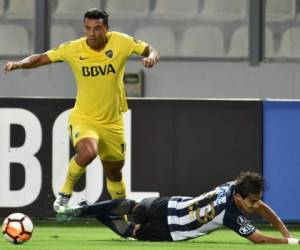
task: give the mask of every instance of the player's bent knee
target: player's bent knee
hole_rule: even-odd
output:
[[[89,160],[94,160],[97,156],[98,154],[96,149],[92,148],[87,148],[83,153],[84,157]]]
[[[77,152],[77,159],[82,162],[86,162],[84,163],[88,164],[92,161],[97,157],[97,150],[93,148],[89,147],[86,148]]]
[[[115,215],[118,215],[131,214],[133,210],[134,207],[136,206],[137,202],[133,200],[129,199],[116,199],[110,202],[116,204],[114,208],[110,211]]]
[[[129,199],[125,199],[125,203],[124,207],[125,205],[127,212],[125,213],[129,214],[133,213],[134,209],[137,205],[138,203],[134,200]]]

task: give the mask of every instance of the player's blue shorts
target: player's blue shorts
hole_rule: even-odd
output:
[[[168,225],[167,219],[168,215],[167,210],[168,212],[168,205],[169,197],[162,197],[158,198],[157,197],[153,198],[146,198],[139,202],[135,209],[133,213],[134,218],[134,222],[142,226],[136,231],[136,238],[140,240],[147,241],[172,241]]]

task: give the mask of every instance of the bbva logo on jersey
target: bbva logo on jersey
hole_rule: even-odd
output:
[[[109,75],[111,73],[115,74],[116,72],[112,64],[107,64],[103,66],[89,66],[91,67],[83,66],[82,69],[82,75],[86,77],[89,76],[96,77],[94,76],[103,75]]]

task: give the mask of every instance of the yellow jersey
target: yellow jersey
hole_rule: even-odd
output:
[[[107,38],[108,40],[104,48],[99,52],[92,50],[88,45],[85,37],[64,43],[58,47],[47,52],[49,59],[53,62],[58,62],[63,61],[68,63],[74,73],[77,84],[77,95],[74,110],[76,113],[81,114],[105,124],[112,123],[120,120],[123,112],[127,111],[127,102],[125,93],[123,80],[126,62],[130,55],[135,54],[142,55],[147,45],[144,41],[136,40],[134,38],[123,33],[115,32],[107,32]]]

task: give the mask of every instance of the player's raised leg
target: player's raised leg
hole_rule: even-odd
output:
[[[71,160],[69,164],[67,175],[63,186],[58,196],[53,205],[54,210],[57,212],[62,211],[65,209],[72,194],[73,190],[75,184],[86,170],[86,166],[97,156],[98,148],[98,143],[96,139],[92,138],[85,138],[77,142],[75,148],[77,153]]]

